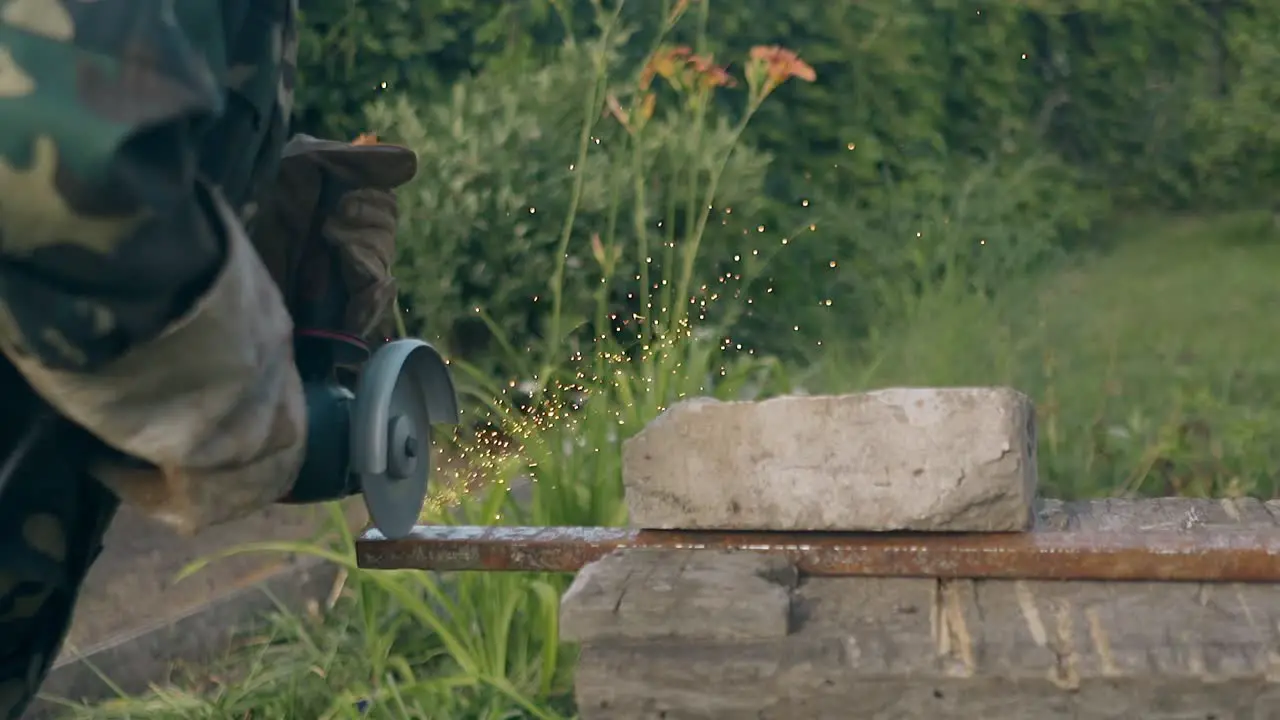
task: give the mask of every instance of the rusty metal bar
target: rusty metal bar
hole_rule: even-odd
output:
[[[442,571],[519,571],[574,572],[617,549],[635,547],[651,548],[740,550],[784,555],[806,575],[1063,580],[1242,582],[1280,582],[1280,533],[1275,530],[1205,529],[1194,531],[1133,531],[1094,533],[1066,531],[986,534],[708,532],[578,527],[418,526],[408,538],[391,540],[370,529],[356,543],[358,565],[372,569],[420,569]]]

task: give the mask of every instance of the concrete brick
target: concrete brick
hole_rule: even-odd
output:
[[[760,402],[720,402],[704,398],[674,405],[624,446],[624,481],[632,525],[647,528],[862,531],[1020,531],[1030,528],[1036,483],[1034,407],[1025,395],[1008,388],[904,388],[841,396],[783,397]]]

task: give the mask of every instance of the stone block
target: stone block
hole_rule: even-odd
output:
[[[565,597],[563,629],[573,629],[582,645],[575,676],[577,707],[581,720],[1280,720],[1280,583],[1115,582],[802,576],[796,583],[763,557],[706,550],[667,552],[626,550],[586,568],[596,609],[614,599],[621,611],[581,615],[584,605]],[[1091,535],[1115,532],[1220,532],[1234,527],[1251,531],[1280,529],[1280,504],[1248,500],[1166,499],[1045,502],[1038,514],[1043,527]],[[755,593],[761,607],[752,624],[746,608],[718,615],[713,608],[742,605]],[[646,612],[635,606],[652,601],[653,593],[685,600]],[[785,634],[775,618],[785,605],[788,618]],[[693,633],[688,622],[695,613],[701,624]]]
[[[624,446],[624,486],[632,525],[645,528],[804,531],[1024,531],[1031,525],[1036,483],[1036,440],[1033,405],[1027,396],[1008,388],[903,388],[840,396],[789,396],[758,402],[721,402],[701,398],[673,405]]]

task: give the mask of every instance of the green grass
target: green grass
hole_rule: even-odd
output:
[[[1071,497],[1137,492],[1153,494],[1275,494],[1275,470],[1280,467],[1280,341],[1274,318],[1280,307],[1280,244],[1267,217],[1237,215],[1214,218],[1145,218],[1126,221],[1110,231],[1110,252],[1077,261],[1032,278],[1009,280],[994,300],[954,290],[928,293],[898,321],[846,356],[857,360],[828,364],[820,386],[827,391],[896,385],[1011,385],[1030,394],[1037,403],[1041,436],[1041,477],[1047,493]]]

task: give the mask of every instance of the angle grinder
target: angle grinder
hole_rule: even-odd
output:
[[[416,338],[390,341],[371,353],[357,339],[313,330],[300,330],[294,342],[308,409],[308,443],[304,464],[291,493],[282,502],[313,503],[362,493],[373,524],[389,539],[406,536],[417,522],[426,497],[431,463],[431,425],[458,423],[459,414],[455,391],[441,355],[429,344]],[[338,380],[339,368],[351,364],[361,365],[354,392]]]
[[[417,522],[426,498],[431,462],[431,425],[459,423],[459,408],[453,383],[441,354],[423,339],[389,340],[372,351],[363,339],[341,332],[348,298],[337,254],[328,250],[319,228],[328,212],[350,187],[379,187],[390,190],[416,175],[416,158],[410,150],[392,145],[359,145],[298,136],[283,149],[281,175],[293,173],[294,186],[316,189],[309,220],[305,247],[289,260],[292,276],[304,279],[292,285],[306,295],[287,299],[295,320],[295,358],[303,383],[308,409],[308,451],[299,477],[285,503],[317,502],[362,493],[373,524],[387,538],[406,536]]]

